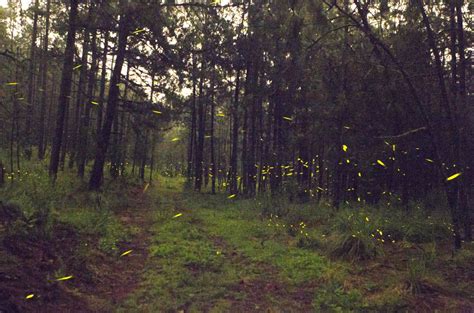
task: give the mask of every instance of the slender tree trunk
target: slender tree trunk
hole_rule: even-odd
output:
[[[29,76],[28,83],[29,81],[28,91],[28,95],[27,100],[30,107],[28,114],[26,114],[25,137],[25,149],[27,158],[30,159],[32,153],[31,149],[32,141],[31,131],[32,127],[31,123],[32,119],[36,116],[35,93],[36,69],[36,51],[37,47],[36,44],[38,29],[38,22],[39,0],[35,0],[34,5],[34,9],[33,24],[31,41],[30,52],[29,73],[28,71]]]
[[[245,194],[247,193],[248,179],[248,152],[249,154],[248,147],[248,139],[249,133],[248,128],[248,108],[249,100],[248,102],[250,87],[250,75],[249,64],[247,64],[246,75],[244,98],[245,99],[243,108],[244,110],[243,114],[242,137],[241,166],[242,169],[240,185],[241,185],[243,193]]]
[[[212,174],[211,181],[211,193],[214,194],[216,193],[216,178],[217,172],[215,156],[214,133],[215,108],[215,89],[214,73],[212,73],[213,76],[211,84],[211,93],[212,93],[210,101],[211,101],[210,127],[210,154],[211,176]],[[213,70],[215,70],[214,67]]]
[[[48,50],[49,40],[50,16],[51,0],[47,0],[46,4],[45,23],[45,33],[43,39],[43,48],[41,62],[42,84],[42,89],[40,109],[38,128],[38,159],[42,160],[44,158],[46,145],[45,142],[45,117],[46,109],[47,95],[46,88],[47,90],[48,67]]]
[[[78,138],[80,135],[81,121],[81,117],[84,113],[83,107],[90,106],[90,99],[86,99],[85,95],[86,79],[88,70],[87,67],[89,51],[90,41],[90,33],[87,27],[84,31],[84,39],[82,47],[81,67],[80,69],[79,80],[77,89],[76,100],[73,123],[71,131],[71,141],[70,139],[71,149],[68,165],[69,169],[72,169],[76,160],[76,156],[79,150],[84,148],[78,145]],[[92,6],[89,10],[89,17],[91,16]]]
[[[84,177],[86,161],[87,157],[87,149],[83,148],[88,146],[88,138],[89,134],[90,118],[92,106],[92,102],[94,99],[94,93],[96,85],[96,76],[98,69],[98,57],[96,37],[97,32],[95,30],[92,35],[91,47],[92,49],[92,63],[90,71],[89,70],[87,89],[87,98],[84,103],[85,109],[80,121],[79,136],[77,148],[77,162],[78,176],[82,178]]]
[[[155,160],[154,157],[156,140],[154,132],[153,134],[152,132],[151,137],[150,161],[150,165],[149,180],[150,184],[152,183],[153,179],[154,164]]]
[[[69,15],[69,26],[66,44],[65,54],[62,74],[60,94],[58,100],[58,106],[56,122],[56,127],[53,140],[50,163],[49,170],[49,174],[53,181],[54,182],[56,180],[59,162],[60,152],[64,128],[64,123],[66,112],[68,106],[71,89],[73,65],[74,53],[74,48],[78,8],[78,0],[71,0]]]
[[[205,75],[205,62],[204,57],[201,64],[201,75],[199,85],[198,110],[198,135],[196,148],[195,171],[195,191],[201,191],[202,186],[203,172],[203,161],[205,129],[205,116],[203,87]]]
[[[187,169],[187,176],[188,182],[191,182],[193,174],[192,175],[195,156],[196,136],[196,87],[197,83],[196,76],[196,65],[195,56],[194,53],[192,57],[193,67],[192,74],[193,86],[192,90],[191,115],[191,126],[189,136],[188,152]]]
[[[119,25],[118,42],[117,55],[114,68],[111,79],[104,124],[98,136],[97,145],[97,149],[94,163],[89,183],[89,189],[96,190],[101,186],[103,178],[103,171],[111,133],[112,125],[114,119],[117,111],[120,90],[118,86],[120,79],[122,68],[125,58],[129,28],[129,22],[128,17],[125,13],[120,19]]]
[[[455,3],[456,8],[455,8],[457,20],[457,33],[459,57],[459,65],[458,69],[459,77],[459,84],[458,88],[459,96],[459,109],[458,111],[460,115],[468,115],[467,99],[466,80],[467,65],[466,54],[466,44],[465,40],[462,9],[464,5],[464,0],[456,0]],[[460,197],[460,209],[464,223],[464,231],[465,241],[473,241],[472,231],[472,227],[469,204],[469,197],[472,196],[472,191],[473,171],[471,167],[461,184]],[[472,146],[470,151],[467,141],[468,136],[464,131],[461,135],[462,146],[465,147],[463,155],[466,160],[473,153]],[[469,117],[463,126],[465,129],[469,129]]]
[[[231,141],[232,143],[230,163],[229,181],[230,189],[229,187],[230,194],[237,194],[238,190],[237,178],[238,168],[238,151],[239,117],[239,104],[240,82],[240,75],[241,71],[238,68],[236,75],[235,86],[234,99],[234,103],[232,113],[232,136]]]
[[[5,178],[4,180],[5,175],[5,171],[3,162],[2,161],[1,159],[0,161],[0,188],[4,186]]]
[[[115,115],[112,128],[112,132],[111,155],[110,174],[114,179],[118,177],[120,173],[120,167],[122,150],[121,141],[121,135],[123,126],[123,119],[119,119],[121,114],[120,109],[120,104],[118,104],[118,110],[119,112]],[[123,101],[126,101],[128,96],[128,85],[125,86]],[[126,81],[129,81],[130,66],[127,64]],[[146,146],[143,148],[146,149]]]
[[[101,79],[100,82],[99,103],[97,113],[97,133],[99,133],[102,127],[103,110],[105,103],[106,76],[107,72],[107,63],[108,43],[108,39],[109,35],[108,31],[104,31],[104,45],[102,57]]]

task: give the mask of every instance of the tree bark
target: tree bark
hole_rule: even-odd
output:
[[[85,88],[87,73],[88,69],[87,68],[88,59],[90,42],[90,33],[87,27],[84,31],[84,38],[82,48],[81,65],[78,84],[75,104],[73,124],[71,128],[71,141],[70,139],[71,149],[68,165],[69,169],[72,169],[76,160],[76,156],[79,150],[84,148],[78,145],[78,137],[80,136],[81,126],[81,117],[84,113],[82,108],[90,105],[90,100],[85,98]],[[89,19],[92,11],[92,6],[89,10]]]
[[[238,148],[239,120],[239,104],[240,82],[240,75],[241,71],[239,68],[236,73],[235,88],[233,105],[232,114],[232,134],[231,143],[232,141],[231,150],[230,164],[229,179],[229,190],[230,194],[238,194],[237,172],[238,174]]]
[[[44,158],[46,145],[45,140],[45,117],[46,109],[47,95],[46,88],[47,90],[48,67],[48,50],[49,40],[50,16],[51,0],[47,0],[46,6],[46,10],[45,33],[43,39],[43,47],[41,63],[42,83],[42,89],[40,109],[39,119],[38,140],[38,159],[41,160]]]
[[[205,129],[205,116],[203,87],[205,75],[205,62],[204,57],[201,63],[201,74],[199,85],[198,110],[198,135],[196,148],[195,171],[195,191],[201,191],[202,186],[203,172],[203,160]]]
[[[33,117],[36,116],[35,93],[36,83],[35,85],[36,67],[36,51],[37,47],[36,44],[38,28],[38,22],[39,0],[35,0],[34,5],[34,9],[33,24],[31,42],[30,48],[29,77],[28,95],[27,99],[30,110],[26,115],[25,136],[25,150],[27,158],[30,159],[32,153],[31,150],[32,140],[31,131],[32,127],[31,122]]]
[[[196,84],[197,86],[196,73],[195,55],[193,52],[192,59],[193,65],[192,74],[193,88],[192,86],[191,119],[191,126],[189,136],[188,152],[187,167],[187,176],[188,182],[191,182],[193,174],[193,168],[195,156],[196,136]]]
[[[122,67],[124,63],[129,29],[129,18],[127,14],[123,14],[120,19],[119,26],[118,40],[117,55],[114,68],[111,79],[104,124],[98,136],[96,154],[94,163],[90,178],[89,185],[89,190],[95,190],[99,189],[102,183],[104,166],[110,138],[113,121],[117,112],[118,103],[120,90],[118,85],[120,81]]]
[[[108,39],[109,35],[108,31],[104,31],[104,45],[102,57],[101,78],[100,82],[99,103],[97,113],[97,132],[98,134],[102,127],[103,109],[105,105],[105,93],[106,85],[107,63],[108,43]]]
[[[79,136],[77,148],[77,164],[78,176],[82,178],[84,177],[86,161],[87,159],[87,149],[84,149],[88,144],[91,109],[92,109],[92,103],[91,103],[94,99],[94,95],[96,84],[96,76],[98,69],[98,57],[96,37],[97,33],[95,30],[92,35],[91,45],[92,59],[92,63],[90,71],[88,76],[87,93],[86,100],[84,104],[85,110],[80,119]]]
[[[62,73],[61,86],[58,102],[58,107],[56,121],[56,126],[52,146],[51,156],[49,168],[49,174],[53,181],[56,181],[60,154],[64,128],[64,123],[66,112],[69,102],[71,89],[74,54],[74,49],[78,9],[78,0],[71,0],[71,5],[69,13],[69,25]]]

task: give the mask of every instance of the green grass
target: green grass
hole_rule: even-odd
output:
[[[139,289],[123,306],[119,311],[127,312],[131,311],[138,312],[160,312],[175,311],[186,306],[192,311],[200,311],[212,307],[225,307],[227,303],[224,298],[230,288],[240,277],[246,275],[241,270],[228,264],[222,250],[215,246],[210,238],[188,213],[176,218],[172,218],[175,214],[169,201],[161,200],[161,206],[156,215],[155,225],[153,229],[154,236],[150,248],[150,258],[144,279]]]
[[[204,310],[225,311],[230,305],[231,301],[246,301],[248,294],[237,289],[241,282],[266,281],[282,285],[291,290],[301,284],[309,283],[320,278],[325,272],[329,264],[327,259],[316,252],[298,248],[296,238],[289,235],[285,227],[260,216],[258,210],[252,210],[252,201],[232,201],[223,196],[211,197],[207,195],[190,194],[182,195],[175,187],[171,188],[162,185],[161,194],[155,201],[159,206],[156,215],[153,240],[150,249],[150,262],[141,286],[127,301],[122,308],[123,311],[151,311],[170,312],[185,308],[191,312],[200,312]],[[265,300],[269,305],[289,300],[276,298],[270,293],[264,295]],[[177,213],[183,213],[180,217],[173,218]]]
[[[301,204],[290,203],[283,197],[259,197],[255,199],[229,198],[225,195],[199,194],[183,189],[184,179],[155,176],[154,185],[147,190],[147,203],[152,209],[152,228],[140,229],[140,225],[125,225],[118,217],[122,208],[129,207],[134,201],[123,191],[134,184],[130,181],[120,180],[107,182],[104,193],[88,192],[84,184],[76,179],[73,173],[63,172],[55,187],[50,184],[44,163],[32,163],[21,179],[0,189],[0,198],[17,204],[28,218],[39,212],[46,212],[45,237],[52,236],[53,224],[64,223],[72,227],[81,238],[95,242],[100,250],[117,256],[119,243],[130,239],[139,232],[151,231],[151,238],[144,272],[140,279],[140,284],[118,308],[118,312],[175,312],[185,309],[190,312],[225,312],[234,308],[235,303],[252,303],[254,293],[261,293],[259,301],[268,307],[282,308],[298,304],[291,297],[291,291],[303,290],[312,295],[312,310],[320,312],[398,311],[408,307],[419,298],[423,298],[426,288],[441,290],[446,294],[472,299],[473,290],[469,281],[474,246],[466,244],[466,248],[452,258],[445,244],[451,237],[450,223],[445,222],[445,214],[414,209],[409,213],[396,208],[376,208],[359,205],[347,205],[336,211],[323,202],[319,204],[312,202]],[[74,255],[77,268],[86,261],[91,248],[82,245]],[[14,230],[32,238],[39,234],[26,223],[17,223]],[[280,296],[271,291],[264,291],[258,283],[282,286],[285,296]],[[69,273],[67,268],[59,268],[51,277]],[[458,273],[462,269],[461,279],[453,279],[452,273]]]
[[[127,195],[123,191],[130,183],[120,180],[106,183],[106,193],[88,192],[85,183],[80,181],[73,172],[65,171],[59,174],[54,186],[50,181],[47,170],[47,161],[23,161],[23,169],[20,176],[8,181],[4,187],[0,189],[0,198],[3,202],[17,205],[27,219],[40,216],[45,221],[37,227],[18,221],[13,226],[13,232],[21,233],[26,237],[37,238],[41,235],[45,239],[51,238],[53,229],[52,225],[59,222],[70,225],[79,232],[79,234],[98,237],[99,248],[108,253],[115,253],[119,242],[128,239],[130,231],[119,222],[113,212],[127,206],[128,202]]]
[[[282,277],[290,283],[302,283],[317,279],[321,276],[327,266],[327,260],[319,254],[313,251],[306,250],[296,247],[296,242],[287,234],[286,229],[287,225],[275,223],[271,224],[265,219],[261,220],[256,211],[250,210],[243,211],[242,209],[232,208],[210,209],[204,209],[196,210],[197,216],[206,223],[209,233],[214,236],[221,237],[230,244],[234,246],[253,262],[269,264],[276,267]]]

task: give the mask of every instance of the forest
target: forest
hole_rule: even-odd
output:
[[[0,0],[0,312],[270,312],[474,312],[474,90],[473,75],[474,3],[463,0]]]

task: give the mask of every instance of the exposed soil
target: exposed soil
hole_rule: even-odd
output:
[[[139,285],[141,275],[147,259],[149,231],[152,221],[149,217],[150,209],[146,196],[139,189],[130,191],[132,201],[128,207],[117,213],[124,224],[136,226],[138,232],[130,242],[120,243],[120,251],[133,250],[130,254],[120,257],[107,255],[97,249],[98,239],[91,237],[81,237],[71,228],[64,224],[59,223],[55,225],[50,239],[33,239],[29,237],[12,236],[4,238],[0,255],[0,312],[109,312]],[[57,276],[63,276],[55,274],[60,269],[70,271],[64,275],[74,275],[71,279],[63,281],[56,281]],[[89,258],[78,258],[76,251],[85,247],[88,251]],[[29,294],[35,295],[31,298],[25,299]]]

